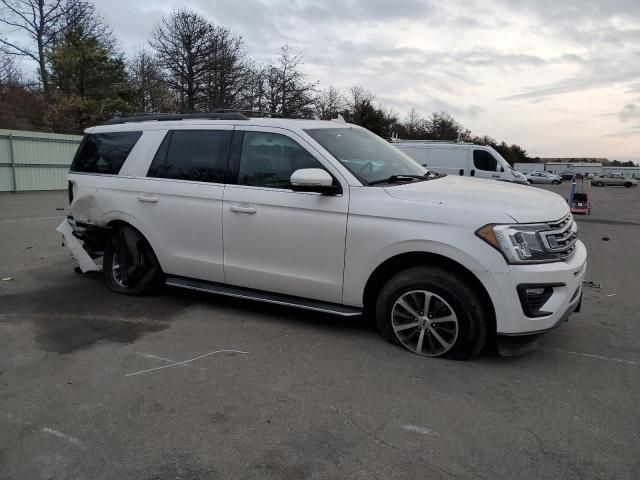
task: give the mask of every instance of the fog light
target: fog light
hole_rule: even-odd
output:
[[[530,285],[523,284],[518,286],[517,289],[523,311],[526,316],[531,317],[540,317],[550,315],[553,313],[541,310],[542,308],[554,293],[554,287],[564,286],[564,284],[559,284]]]

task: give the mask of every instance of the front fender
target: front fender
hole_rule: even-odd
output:
[[[385,246],[363,258],[365,254],[348,247],[345,268],[343,296],[343,303],[347,305],[362,307],[363,303],[364,290],[368,280],[377,268],[386,261],[401,254],[414,253],[429,253],[439,255],[455,262],[472,272],[476,273],[479,278],[487,277],[482,273],[509,273],[509,268],[501,255],[476,237],[471,244],[476,248],[468,248],[464,250],[458,246],[443,241],[418,239],[401,241]]]

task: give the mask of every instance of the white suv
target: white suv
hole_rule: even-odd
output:
[[[579,307],[587,254],[565,200],[556,194],[498,182],[432,174],[390,144],[362,128],[342,122],[251,118],[235,113],[189,115],[169,115],[117,119],[87,130],[68,174],[71,216],[58,226],[82,271],[100,270],[100,256],[108,289],[127,294],[148,294],[163,284],[349,316],[370,311],[385,338],[415,353],[431,357],[472,358],[496,335],[502,355],[527,350],[539,335],[555,327]]]

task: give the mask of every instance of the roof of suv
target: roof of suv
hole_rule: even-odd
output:
[[[355,125],[337,121],[294,119],[266,118],[249,118],[245,120],[236,119],[224,120],[193,119],[171,120],[148,120],[136,122],[131,122],[97,126],[86,129],[85,133],[117,132],[122,131],[134,131],[180,129],[187,128],[191,126],[209,126],[214,127],[218,125],[257,126],[282,128],[290,130],[328,128],[347,128]]]

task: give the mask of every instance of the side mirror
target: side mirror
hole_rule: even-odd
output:
[[[302,192],[314,192],[328,195],[341,193],[341,186],[333,184],[333,179],[329,173],[322,169],[314,168],[310,168],[308,169],[301,169],[294,171],[290,178],[291,188],[293,191]]]

